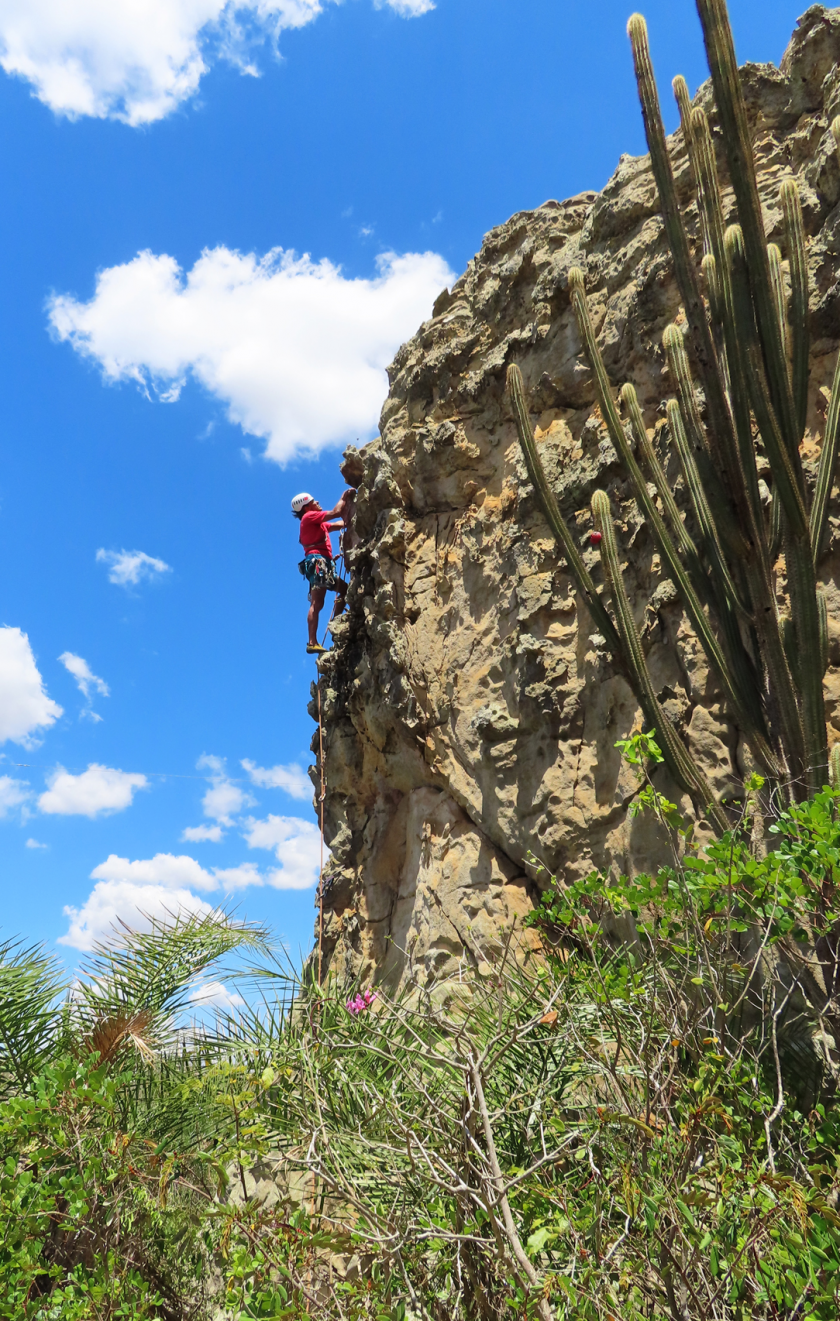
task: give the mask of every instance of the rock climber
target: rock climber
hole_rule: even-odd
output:
[[[345,528],[351,501],[356,492],[347,489],[331,511],[323,511],[321,504],[308,493],[299,493],[291,501],[292,514],[301,522],[300,542],[304,550],[304,558],[298,566],[309,585],[308,639],[307,654],[323,655],[327,649],[318,643],[318,625],[327,590],[337,593],[333,617],[342,611],[348,584],[336,575],[330,533]]]

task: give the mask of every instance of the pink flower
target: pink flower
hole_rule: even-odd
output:
[[[360,992],[346,1002],[346,1011],[352,1015],[355,1016],[369,1008],[372,1003],[377,997],[377,993],[368,989],[363,994]]]

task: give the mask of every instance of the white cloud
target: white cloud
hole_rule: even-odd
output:
[[[149,884],[145,885],[116,880],[98,882],[81,909],[65,905],[64,913],[69,919],[69,929],[57,942],[81,950],[90,950],[96,942],[108,938],[120,919],[136,930],[149,930],[153,919],[161,920],[183,913],[210,914],[212,906],[186,889],[170,889],[161,885]]]
[[[251,805],[254,801],[249,794],[241,789],[229,779],[226,773],[224,759],[204,753],[196,764],[198,769],[205,769],[211,772],[211,787],[205,794],[202,802],[204,815],[215,821],[221,826],[231,826],[233,816],[239,813],[243,807]]]
[[[63,713],[62,708],[48,697],[27,636],[18,628],[3,625],[0,629],[0,743],[9,740],[31,747],[35,732],[50,727]]]
[[[195,92],[212,63],[221,57],[237,64],[243,73],[257,73],[248,49],[260,41],[275,41],[282,30],[303,26],[317,17],[330,0],[0,0],[0,63],[7,73],[22,77],[32,85],[35,95],[59,115],[113,117],[135,126],[161,119]],[[432,7],[430,0],[383,0],[404,18],[422,14]]]
[[[230,891],[271,883],[272,872],[265,878],[254,863],[244,863],[236,867],[205,869],[191,856],[158,853],[152,859],[131,860],[112,854],[91,872],[91,879],[112,882],[128,883],[139,886],[154,885],[175,891],[185,888],[208,891],[221,890]]]
[[[375,0],[375,8],[390,7],[403,17],[417,17],[432,11],[435,7],[434,0]]]
[[[33,838],[28,838],[25,843],[25,847],[32,850],[45,850],[49,848],[49,845],[38,841]]]
[[[278,889],[307,889],[317,883],[320,866],[320,831],[313,823],[299,818],[270,815],[262,821],[250,817],[246,823],[245,837],[249,847],[272,850],[282,866],[266,876],[266,883]]]
[[[219,887],[214,876],[188,855],[177,855],[159,853],[150,859],[133,861],[112,854],[91,872],[91,879],[113,882],[124,882],[140,886],[152,884],[173,890],[179,890],[187,887],[202,890],[213,890]]]
[[[263,876],[255,863],[245,863],[233,868],[219,869],[213,869],[214,878],[227,892],[246,888],[250,886],[262,886],[266,884],[273,884],[273,872]]]
[[[337,265],[277,248],[262,258],[220,247],[204,252],[186,276],[172,257],[142,251],[130,262],[99,272],[93,297],[85,304],[68,295],[54,295],[48,307],[53,334],[98,363],[107,381],[132,380],[164,401],[174,401],[190,376],[224,404],[229,418],[248,434],[267,439],[266,455],[279,463],[373,433],[387,389],[386,368],[398,348],[430,314],[435,296],[455,278],[442,257],[434,253],[379,256],[377,276],[371,279],[348,279]]]
[[[38,799],[39,811],[48,814],[77,815],[92,817],[120,811],[131,805],[135,791],[148,786],[146,775],[125,772],[94,763],[81,774],[73,775],[59,766],[48,779],[48,788]]]
[[[93,674],[86,660],[66,650],[58,658],[75,680],[84,697],[90,702],[93,689],[105,697],[110,695],[109,687],[101,678]]]
[[[292,821],[285,853],[278,839],[272,842],[285,866],[262,874],[255,863],[242,863],[238,867],[206,869],[188,855],[157,854],[153,858],[133,860],[112,854],[90,873],[96,884],[82,907],[66,906],[63,913],[69,918],[69,929],[58,942],[82,950],[90,950],[94,943],[109,936],[119,920],[139,930],[148,929],[150,921],[183,912],[210,913],[211,905],[194,891],[234,892],[251,886],[304,889],[315,883],[317,876],[317,861],[313,869],[309,834],[314,828],[306,821]]]
[[[189,998],[193,1003],[202,1008],[218,1008],[224,1010],[231,1010],[244,1004],[243,998],[236,993],[230,991],[220,980],[198,984],[191,993]]]
[[[263,768],[246,759],[241,764],[254,784],[263,788],[279,788],[295,799],[304,800],[312,796],[312,784],[305,770],[297,764],[280,765],[270,768]]]
[[[113,853],[89,874],[96,883],[80,909],[68,904],[64,911],[71,924],[57,943],[85,951],[112,934],[119,921],[138,930],[147,930],[153,918],[161,919],[181,913],[210,913],[211,907],[194,890],[215,890],[228,893],[244,889],[249,885],[271,885],[278,889],[304,889],[313,884],[313,875],[305,875],[300,863],[296,872],[275,868],[263,875],[255,863],[243,863],[236,867],[215,867],[209,871],[187,854],[164,853],[133,861]],[[309,822],[297,822],[305,831]]]
[[[30,797],[30,791],[28,783],[8,776],[0,776],[0,818],[6,817],[11,811],[20,806]]]
[[[160,575],[171,571],[170,566],[160,559],[150,556],[144,552],[122,550],[118,552],[110,551],[101,548],[96,551],[96,560],[109,566],[108,578],[111,583],[123,586],[135,586],[145,579],[153,579]]]
[[[232,815],[240,811],[248,796],[234,784],[226,780],[221,780],[205,793],[203,800],[203,808],[205,815],[224,825],[232,825]]]
[[[213,826],[200,825],[198,826],[185,828],[181,837],[184,841],[193,842],[220,842],[223,836],[223,832],[221,826],[217,824]]]

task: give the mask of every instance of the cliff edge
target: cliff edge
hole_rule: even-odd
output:
[[[519,363],[529,391],[543,462],[596,581],[602,581],[598,552],[589,548],[590,496],[601,486],[624,521],[619,531],[627,585],[659,696],[717,792],[737,798],[746,766],[744,749],[636,506],[601,418],[569,303],[567,272],[581,266],[612,385],[635,384],[649,430],[679,498],[682,481],[666,444],[664,402],[671,390],[661,344],[662,332],[681,312],[648,159],[624,157],[605,189],[520,213],[487,235],[480,253],[393,362],[379,440],[346,454],[343,470],[358,492],[348,611],[333,627],[334,649],[320,664],[326,793],[324,834],[332,854],[324,881],[324,968],[348,977],[400,979],[408,962],[421,977],[450,969],[461,957],[484,964],[535,902],[537,885],[529,851],[560,876],[579,876],[595,867],[633,874],[667,860],[647,819],[629,812],[639,787],[614,745],[642,724],[637,702],[606,651],[549,534],[529,484],[504,389],[507,364]],[[812,383],[802,460],[813,481],[840,331],[840,171],[828,125],[840,111],[840,10],[814,6],[801,18],[780,67],[748,65],[742,70],[769,240],[781,242],[780,181],[792,173],[799,182],[810,244]],[[820,575],[829,603],[830,661],[825,682],[831,738],[840,738],[840,528],[836,488]],[[680,196],[699,265],[702,247],[694,188],[680,131],[669,140]],[[715,118],[708,84],[694,98]],[[681,800],[662,769],[662,791]]]

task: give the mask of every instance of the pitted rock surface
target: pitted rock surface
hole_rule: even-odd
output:
[[[326,775],[325,834],[331,853],[324,898],[324,966],[340,976],[400,980],[409,967],[422,977],[454,969],[460,960],[492,964],[513,926],[519,930],[549,872],[569,880],[593,869],[644,872],[666,861],[666,845],[646,816],[630,813],[639,785],[614,745],[642,725],[637,702],[606,651],[542,518],[522,458],[505,392],[505,368],[515,361],[523,370],[543,462],[596,583],[602,581],[598,552],[589,545],[591,494],[599,486],[609,493],[625,564],[625,579],[659,697],[719,794],[736,794],[745,770],[743,745],[659,558],[602,422],[569,301],[567,271],[580,265],[612,386],[633,382],[662,460],[681,500],[682,482],[666,443],[664,403],[672,392],[661,345],[664,326],[682,316],[648,158],[624,157],[606,188],[519,214],[487,235],[480,253],[393,362],[379,440],[345,456],[344,473],[358,488],[349,608],[333,629],[334,651],[321,663]],[[768,239],[783,246],[779,185],[791,173],[799,181],[810,247],[812,346],[811,398],[802,458],[813,483],[840,332],[840,171],[828,125],[840,109],[840,10],[814,6],[801,19],[780,67],[746,65],[743,74]],[[825,678],[831,739],[840,737],[840,533],[836,488],[820,575],[830,602],[830,666]],[[699,265],[702,241],[682,132],[669,139],[681,201]],[[718,132],[708,83],[696,94]],[[691,811],[662,770],[661,789]],[[528,855],[536,855],[548,870],[538,874]]]

